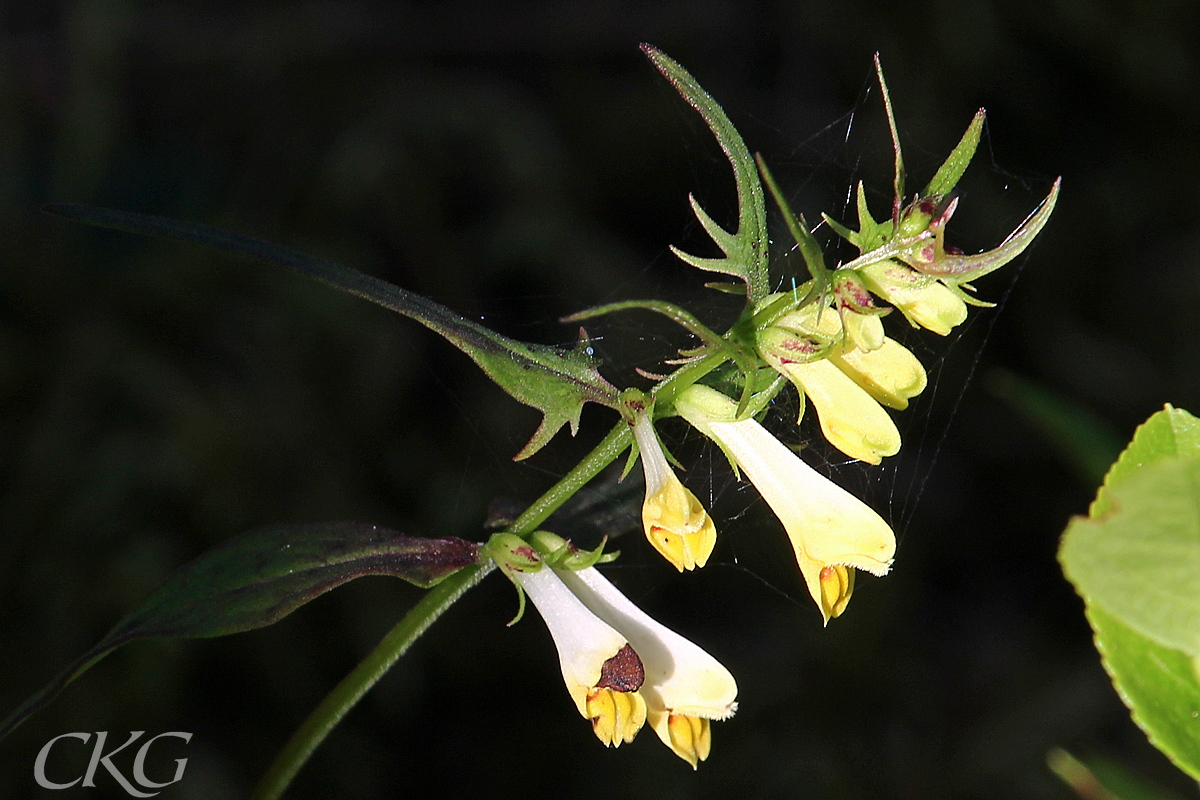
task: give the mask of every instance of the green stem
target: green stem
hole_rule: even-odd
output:
[[[637,309],[647,310],[667,317],[707,344],[722,347],[726,345],[721,336],[706,326],[687,310],[668,302],[652,300],[628,300],[601,305],[561,318],[562,323],[573,323],[616,312]]]
[[[556,510],[629,447],[632,441],[632,432],[627,423],[622,419],[591,452],[556,484],[523,512],[509,528],[508,532],[522,536],[531,533]]]
[[[460,597],[495,567],[489,562],[462,569],[435,586],[393,628],[383,639],[323,700],[296,731],[263,776],[250,800],[277,800],[286,790],[297,773],[324,739],[349,711],[426,630]],[[531,533],[567,500],[631,445],[632,433],[623,419],[582,461],[515,520],[508,532],[520,535]]]
[[[707,355],[678,369],[655,387],[653,393],[657,403],[665,405],[673,403],[676,397],[684,390],[695,383],[707,374],[728,360],[728,354],[718,351]]]
[[[401,621],[396,624],[370,654],[359,663],[323,700],[296,731],[260,780],[250,800],[275,800],[283,794],[299,770],[329,733],[364,695],[408,649],[411,645],[450,605],[494,568],[491,562],[461,569],[431,589]]]

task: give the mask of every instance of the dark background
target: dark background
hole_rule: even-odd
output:
[[[727,110],[752,149],[766,154],[799,212],[845,216],[847,186],[865,179],[878,216],[888,207],[890,152],[870,58],[882,52],[915,187],[924,183],[981,105],[991,116],[950,237],[968,252],[996,245],[1064,174],[1063,199],[1043,236],[1014,266],[979,283],[982,297],[1006,300],[947,341],[887,322],[932,368],[931,400],[902,415],[906,451],[884,470],[846,467],[838,475],[896,523],[901,542],[893,575],[862,582],[847,615],[822,630],[776,521],[679,425],[663,429],[693,465],[686,480],[714,506],[722,537],[707,569],[680,578],[635,535],[617,541],[625,555],[609,572],[636,601],[722,658],[739,678],[741,711],[715,728],[713,757],[694,774],[647,732],[615,753],[601,747],[565,696],[550,639],[533,615],[509,629],[516,597],[496,576],[455,606],[342,724],[302,773],[290,797],[1070,798],[1044,762],[1051,747],[1115,761],[1187,797],[1196,793],[1130,722],[1098,662],[1080,604],[1055,563],[1057,540],[1070,515],[1084,511],[1095,485],[1002,396],[1012,374],[1097,414],[1096,431],[1122,437],[1164,403],[1200,410],[1197,362],[1198,6],[1186,1],[719,2],[136,2],[14,0],[0,9],[0,714],[34,691],[180,564],[218,542],[262,524],[346,519],[379,523],[414,534],[478,538],[491,499],[533,500],[612,424],[611,412],[589,409],[577,441],[564,436],[525,464],[509,462],[538,421],[483,378],[465,357],[413,322],[287,273],[189,246],[90,230],[38,213],[44,202],[88,202],[208,222],[344,262],[427,295],[516,337],[550,344],[574,337],[557,317],[599,302],[645,296],[683,301],[716,326],[733,310],[665,249],[672,243],[708,253],[684,200],[694,190],[719,220],[734,210],[727,168],[701,124],[636,49],[649,40],[686,65]],[[125,797],[105,773],[94,791],[43,792],[32,783],[32,759],[45,740],[68,731],[193,731],[186,777],[161,798],[242,798],[302,718],[420,595],[400,581],[369,577],[326,596],[273,628],[217,640],[138,644],[110,656],[0,746],[0,797]],[[656,320],[632,315],[590,326],[613,379],[626,385],[687,340]],[[782,412],[776,429],[797,440]]]

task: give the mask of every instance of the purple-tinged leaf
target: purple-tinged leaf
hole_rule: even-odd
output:
[[[458,570],[479,563],[479,545],[460,539],[431,539],[406,536],[390,530],[366,524],[338,522],[264,527],[234,538],[210,550],[185,565],[110,630],[107,635],[0,723],[0,739],[52,699],[68,684],[117,647],[135,640],[157,638],[202,638],[226,635],[271,625],[318,596],[350,580],[367,575],[391,575],[423,587],[430,587]]]

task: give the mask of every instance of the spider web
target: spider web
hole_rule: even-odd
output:
[[[792,386],[785,386],[766,413],[763,424],[816,469],[875,509],[893,526],[902,548],[955,419],[1027,255],[982,284],[980,298],[996,304],[993,308],[971,308],[967,321],[945,337],[911,327],[898,311],[884,318],[886,333],[912,351],[928,371],[928,388],[903,411],[890,411],[903,438],[901,452],[876,466],[850,459],[823,440],[814,408],[808,407],[798,427],[799,398]],[[856,228],[855,187],[862,179],[874,217],[881,218],[891,209],[893,152],[874,75],[865,78],[854,107],[813,134],[767,159],[794,209],[813,222],[823,210],[842,223]],[[801,581],[780,588],[739,554],[742,519],[767,519],[761,498],[748,482],[738,480],[718,448],[680,422],[659,426],[664,442],[679,458],[684,480],[715,516],[722,542],[710,563],[744,571],[795,603],[809,603]],[[593,350],[603,361],[602,371],[617,387],[650,385],[636,370],[667,374],[674,368],[662,362],[698,342],[670,321],[636,310],[586,322]],[[717,331],[724,330],[735,319],[742,301],[701,287],[722,276],[697,271],[672,256],[664,244],[662,251],[642,266],[628,282],[612,286],[607,302],[640,297],[665,299],[689,309]],[[1041,200],[1036,188],[1049,181],[1015,175],[996,166],[986,126],[980,148],[956,193],[962,197],[960,212],[950,226],[949,240],[970,253],[996,246],[1022,219],[972,219],[971,197],[1017,193],[1026,212]],[[641,470],[637,467],[620,483],[618,463],[554,516],[545,527],[567,531],[580,546],[593,547],[603,534],[612,538],[640,530]],[[719,221],[728,224],[737,217],[727,164],[688,108],[679,109],[681,146],[687,151],[698,200]],[[771,270],[777,292],[808,279],[806,271],[768,196],[768,219],[772,237]],[[917,133],[906,135],[902,108],[899,119],[911,191],[925,184],[958,138],[929,148]],[[832,269],[858,254],[822,223],[814,227]],[[639,541],[621,541],[625,554],[615,566],[646,573],[659,558]],[[711,244],[694,219],[671,241],[688,251],[707,255]],[[751,144],[761,130],[783,141],[788,134],[756,119],[738,126]],[[499,502],[498,519],[520,509],[506,501]],[[528,468],[554,475],[554,470],[529,463]]]
[[[1027,256],[1023,255],[980,286],[980,299],[996,303],[992,308],[971,307],[966,321],[945,337],[912,327],[898,311],[883,319],[887,334],[915,353],[929,375],[929,387],[903,411],[889,411],[901,432],[902,450],[878,466],[855,461],[826,443],[818,426],[815,409],[807,408],[798,426],[799,397],[791,386],[784,386],[762,422],[813,467],[867,503],[892,524],[901,546],[911,529],[955,419]],[[853,189],[863,179],[875,218],[884,217],[892,204],[892,148],[874,76],[869,77],[851,110],[780,155],[767,157],[793,208],[813,222],[823,209],[840,222],[857,228]],[[778,587],[751,561],[739,558],[742,518],[763,519],[762,501],[748,482],[738,480],[714,444],[681,423],[661,427],[662,436],[686,468],[684,480],[713,513],[724,542],[710,562],[743,571],[794,602],[809,604],[802,582]],[[1017,193],[1026,212],[1039,203],[1037,188],[1050,181],[1017,175],[997,167],[986,126],[978,154],[956,192],[962,198],[961,211],[949,228],[950,241],[972,253],[996,246],[1023,217],[972,219],[971,197],[995,197],[997,193]],[[607,361],[606,373],[628,374],[632,365],[654,372],[670,372],[671,367],[623,361],[615,342],[635,339],[649,349],[672,350],[694,344],[683,331],[648,324],[645,314],[620,314],[606,319],[595,345]],[[772,275],[778,291],[809,278],[768,197],[768,216],[772,238]],[[926,149],[914,136],[907,137],[900,121],[911,191],[924,185],[957,140],[943,144],[943,150]],[[727,164],[703,146],[704,130],[683,136],[698,186],[714,185],[712,175],[727,175]],[[710,293],[682,302],[703,320],[732,320],[740,302]],[[821,223],[813,230],[825,247],[830,268],[852,259],[858,252]],[[595,492],[618,495],[626,505],[623,515],[614,516],[626,530],[636,529],[641,492],[608,488],[603,482]],[[697,284],[721,277],[699,273],[667,254],[644,266],[643,273],[675,271]],[[710,198],[698,191],[701,204],[719,219],[737,218],[732,198],[723,209],[716,194],[729,189],[723,185]],[[656,558],[647,548],[628,547],[620,565],[633,570]],[[707,241],[695,222],[675,242],[697,253],[690,243]],[[638,296],[638,287],[617,287],[613,299],[623,296]],[[630,560],[628,551],[645,551]]]

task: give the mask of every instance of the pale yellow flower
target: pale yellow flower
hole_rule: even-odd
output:
[[[638,415],[633,431],[641,457],[645,475],[646,493],[643,509],[643,523],[646,536],[655,549],[680,571],[688,570],[705,565],[715,545],[716,533],[714,523],[694,494],[683,485],[667,461],[648,413]]]
[[[774,368],[787,377],[815,406],[822,431],[828,441],[848,456],[874,464],[900,451],[901,438],[896,425],[880,403],[899,409],[906,408],[908,399],[920,393],[926,387],[926,373],[914,355],[892,339],[884,337],[870,351],[860,349],[850,337],[841,335],[845,318],[879,321],[877,316],[868,316],[850,312],[840,315],[819,302],[788,314],[759,334],[759,351]],[[833,343],[822,351],[808,353],[815,339]]]
[[[561,670],[568,690],[582,716],[591,720],[597,737],[610,747],[631,741],[646,721],[669,748],[694,767],[707,758],[711,744],[710,720],[730,718],[736,710],[737,684],[726,668],[700,647],[651,618],[621,593],[594,568],[560,571],[545,565],[537,571],[508,570],[508,574],[523,588],[545,621],[558,650]]]
[[[934,277],[924,275],[897,261],[883,260],[857,270],[863,281],[871,291],[901,311],[914,327],[919,326],[945,336],[956,326],[964,322],[967,316],[967,306],[961,297]]]
[[[825,622],[843,613],[853,589],[853,569],[862,569],[877,575],[885,575],[893,562],[896,540],[890,527],[873,509],[817,472],[753,419],[736,420],[737,403],[717,391],[697,384],[684,391],[675,402],[675,409],[691,424],[722,447],[754,485],[784,525],[808,589]]]
[[[710,720],[721,720],[732,716],[736,709],[737,685],[729,671],[700,647],[651,618],[621,593],[595,567],[576,571],[562,571],[558,574],[582,602],[598,616],[623,634],[642,658],[645,678],[639,693],[645,699],[648,722],[663,742],[694,768],[708,756],[711,745]]]
[[[885,457],[899,453],[902,438],[893,420],[876,400],[828,358],[807,363],[790,361],[778,355],[769,345],[771,331],[761,338],[769,343],[762,349],[768,363],[791,380],[815,407],[823,435],[836,448],[851,458],[877,465]]]

